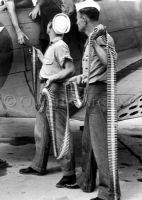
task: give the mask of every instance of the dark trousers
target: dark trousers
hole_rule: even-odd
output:
[[[113,188],[112,188],[110,175],[109,170],[108,156],[107,135],[107,87],[105,83],[98,83],[95,85],[90,85],[88,91],[88,100],[86,109],[86,113],[84,129],[82,139],[82,173],[78,180],[78,182],[80,186],[85,192],[89,192],[93,191],[96,185],[95,180],[96,182],[96,178],[97,170],[98,168],[99,176],[99,185],[98,190],[99,188],[98,197],[99,197],[105,200],[114,200]],[[118,188],[118,197],[120,196],[120,192],[119,183],[117,184]]]

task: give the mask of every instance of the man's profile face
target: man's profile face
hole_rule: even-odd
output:
[[[77,13],[77,22],[78,28],[80,32],[84,32],[86,24],[84,19],[83,15],[78,12]]]

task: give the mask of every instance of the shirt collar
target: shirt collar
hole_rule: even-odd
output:
[[[94,32],[90,33],[90,34],[86,40],[85,45],[84,43],[84,48],[86,48],[86,46],[87,46],[89,42],[89,39],[90,35]]]
[[[87,46],[89,42],[89,38],[88,37],[84,45],[84,48],[86,48],[86,46]]]
[[[60,36],[58,36],[54,38],[50,43],[51,45],[59,41],[60,40],[62,40],[62,37]]]

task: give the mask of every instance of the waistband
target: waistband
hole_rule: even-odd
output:
[[[47,79],[46,78],[42,78],[41,80],[40,78],[40,83],[42,84],[46,83]],[[63,82],[60,81],[56,82],[53,83],[57,84],[66,84],[66,82]]]
[[[89,85],[106,85],[108,84],[102,81],[95,81],[97,82],[89,83]]]
[[[102,81],[97,81],[89,84],[90,85],[106,85],[108,84]],[[39,80],[41,81],[40,82],[41,84],[46,83],[47,79],[43,78]],[[84,87],[86,85],[85,83]]]

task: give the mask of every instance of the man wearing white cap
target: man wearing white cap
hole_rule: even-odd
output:
[[[40,109],[37,113],[36,119],[35,130],[36,153],[31,165],[27,168],[19,170],[21,174],[29,174],[44,175],[46,172],[46,168],[48,160],[51,143],[53,143],[53,147],[54,155],[57,154],[56,156],[60,160],[61,166],[64,176],[55,186],[59,188],[64,187],[71,188],[69,187],[75,188],[76,186],[75,163],[74,159],[73,144],[71,138],[69,141],[67,151],[63,154],[57,152],[62,152],[62,147],[64,142],[65,134],[68,130],[65,130],[69,127],[66,125],[67,109],[67,105],[65,89],[65,84],[66,80],[72,76],[75,71],[74,66],[72,62],[72,58],[70,55],[69,49],[67,45],[63,40],[63,35],[69,31],[70,27],[70,21],[67,15],[61,13],[54,16],[54,18],[50,20],[47,26],[47,34],[49,34],[50,42],[49,46],[44,55],[42,54],[40,50],[37,50],[37,54],[42,64],[40,72],[40,79],[42,90],[44,86],[44,89],[48,92],[47,96],[48,100],[46,102],[47,107],[43,107],[43,110]],[[55,97],[53,101],[53,96]],[[51,125],[55,124],[55,126]]]
[[[85,33],[88,37],[88,41],[86,42],[85,49],[82,61],[83,74],[76,76],[71,78],[70,81],[75,81],[79,84],[88,84],[87,95],[88,95],[86,107],[86,113],[84,129],[82,139],[82,172],[79,178],[78,183],[81,188],[86,192],[91,192],[96,185],[95,180],[92,179],[92,175],[96,180],[97,169],[98,167],[99,174],[99,178],[98,197],[91,199],[94,200],[116,200],[115,195],[117,192],[117,200],[120,199],[120,191],[118,179],[117,180],[117,190],[115,194],[109,169],[108,155],[107,132],[107,67],[108,62],[107,53],[107,49],[111,46],[114,50],[114,56],[116,60],[116,55],[113,40],[109,34],[107,36],[108,40],[108,48],[107,46],[103,36],[99,35],[106,33],[104,25],[99,25],[98,21],[100,12],[100,8],[99,4],[92,0],[86,0],[76,4],[77,16],[77,24],[80,31]],[[90,40],[91,33],[94,33],[94,38]],[[96,30],[96,33],[93,31]]]

